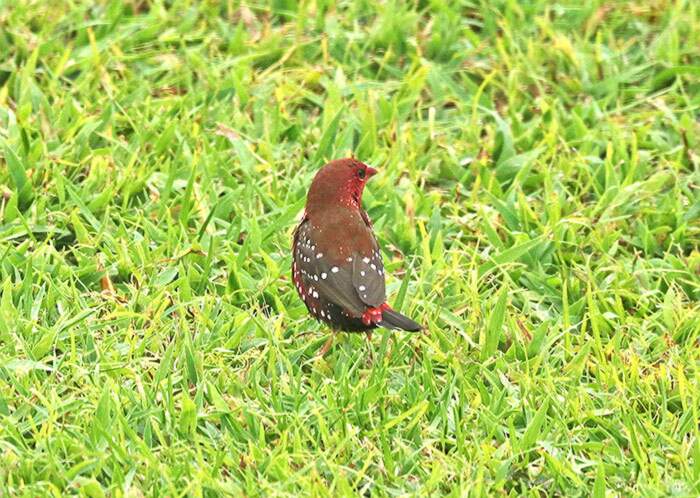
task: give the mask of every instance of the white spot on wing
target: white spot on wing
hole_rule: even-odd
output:
[[[326,272],[322,272],[321,274],[321,278],[325,280],[327,278],[327,274]]]
[[[335,266],[331,268],[331,272],[336,273],[340,270],[339,269],[337,266]]]

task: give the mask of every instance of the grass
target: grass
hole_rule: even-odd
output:
[[[698,496],[700,487],[700,6],[691,0],[638,2],[390,1],[279,0],[265,3],[170,1],[0,0],[0,362],[0,496],[166,496]],[[309,318],[290,281],[290,238],[312,176],[324,160],[352,153],[380,169],[363,199],[384,250],[390,303],[429,327],[424,335],[377,333],[370,344],[360,335],[343,335],[325,359],[315,358],[329,331]]]

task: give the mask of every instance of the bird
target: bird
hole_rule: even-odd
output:
[[[362,195],[367,181],[376,174],[377,170],[352,157],[330,161],[318,170],[310,186],[302,218],[293,234],[292,279],[297,292],[314,318],[330,326],[334,331],[367,332],[369,338],[372,330],[378,327],[416,332],[423,328],[420,324],[396,311],[386,302],[385,273],[381,254],[370,218],[362,206]],[[329,341],[323,348],[323,355],[331,345]]]

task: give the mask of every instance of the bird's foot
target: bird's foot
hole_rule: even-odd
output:
[[[332,333],[328,339],[324,344],[317,354],[317,357],[321,358],[325,356],[331,348],[335,337],[335,333]]]

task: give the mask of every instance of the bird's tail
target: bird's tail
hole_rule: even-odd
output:
[[[422,330],[422,326],[409,318],[392,309],[388,308],[383,310],[382,311],[382,320],[377,324],[380,326],[391,329],[401,329],[406,331],[415,332]]]

